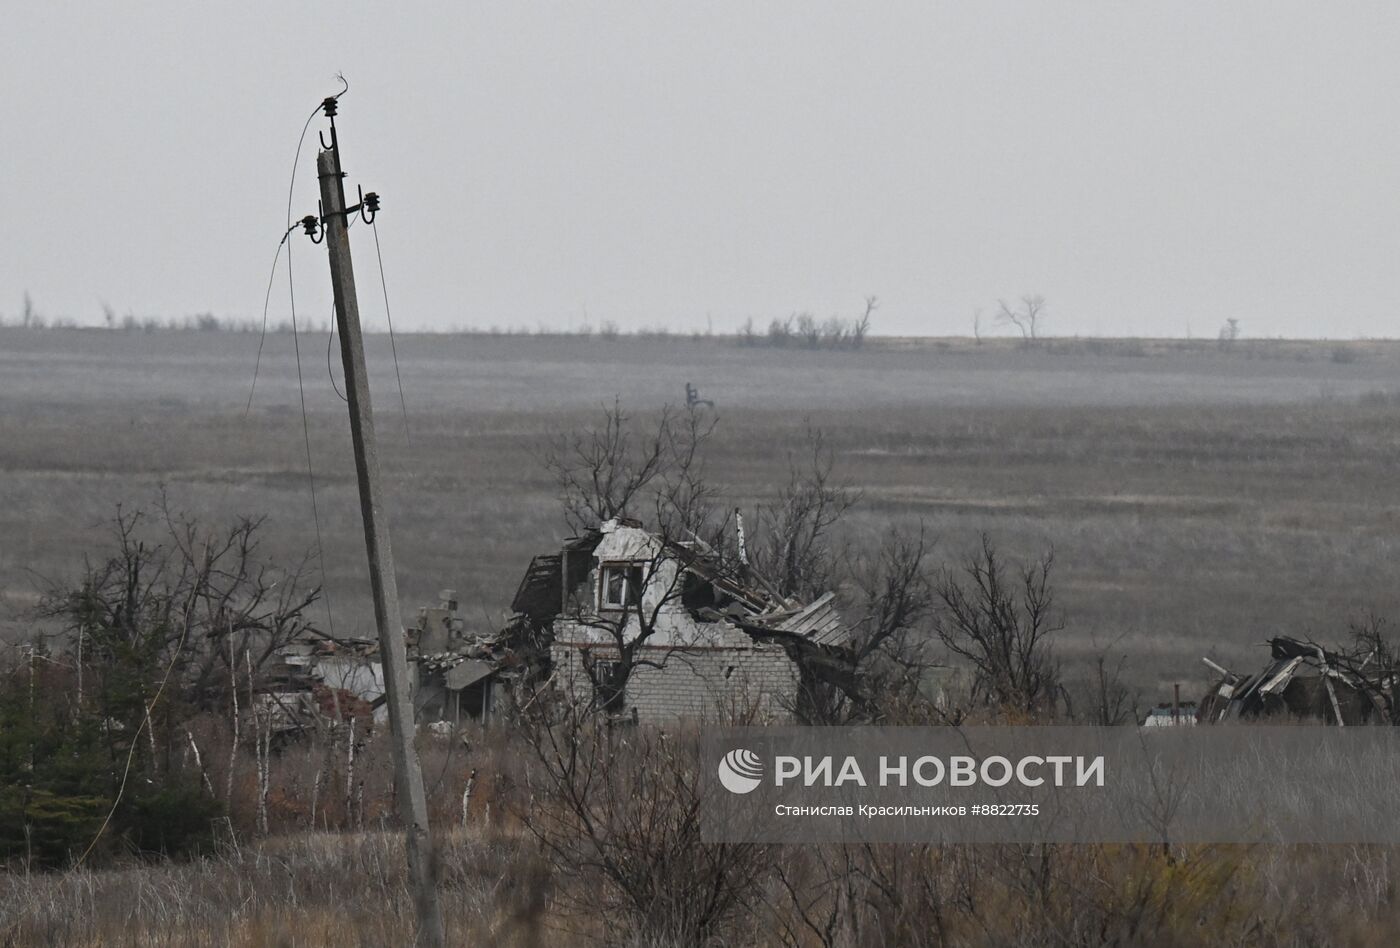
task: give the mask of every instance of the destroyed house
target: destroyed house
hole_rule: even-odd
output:
[[[1222,675],[1201,702],[1198,718],[1204,724],[1277,717],[1312,720],[1332,725],[1356,725],[1386,721],[1383,697],[1386,684],[1353,669],[1345,657],[1315,644],[1286,637],[1270,639],[1271,660],[1258,672],[1241,675],[1205,658],[1206,664]]]
[[[785,599],[738,571],[725,569],[704,543],[666,540],[628,520],[615,519],[566,541],[557,552],[534,557],[512,602],[519,624],[547,646],[551,677],[561,692],[583,697],[611,672],[609,665],[625,659],[618,644],[636,643],[624,692],[613,703],[612,711],[642,723],[715,718],[737,714],[763,721],[787,720],[798,698],[800,675],[792,656],[796,648],[840,648],[849,637],[829,593],[808,604]]]

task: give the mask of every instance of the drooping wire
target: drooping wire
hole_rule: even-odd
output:
[[[326,355],[328,376],[333,389],[343,402],[348,403],[348,398],[338,385],[333,371],[331,354],[336,328],[336,317],[333,306],[330,320]]]
[[[321,591],[326,605],[327,631],[331,638],[335,638],[333,605],[326,572],[324,548],[316,491],[303,376],[300,355],[298,326],[296,317],[291,245],[289,243],[287,255],[289,298],[303,428],[303,436],[307,462],[308,481],[311,499],[318,565],[321,578]],[[305,123],[299,137],[289,182],[286,221],[288,228],[292,227],[292,206],[295,180],[300,154],[310,123],[323,109],[324,103],[314,109]],[[342,90],[333,97],[336,101],[348,91],[348,83],[342,74],[336,74],[342,85]]]
[[[300,155],[309,126],[321,109],[319,105],[307,117],[298,140],[289,184],[286,217],[286,231],[278,248],[278,254],[295,227],[291,218],[294,187]],[[269,277],[267,294],[265,298],[259,342],[255,362],[252,384],[245,413],[245,418],[251,409],[263,350],[267,332],[268,303],[276,269],[277,257],[275,256],[271,273]],[[288,259],[290,268],[290,248],[288,248]]]
[[[282,249],[295,227],[288,228],[278,243],[269,275],[265,296],[262,318],[262,326],[249,395],[244,413],[245,422],[250,413],[259,373],[260,361],[266,336],[267,321],[270,302],[270,296],[275,279],[276,268],[281,256]]]
[[[299,334],[296,312],[291,248],[289,244],[287,258],[289,300],[299,393],[310,496],[314,523],[318,565],[321,575],[321,591],[326,603],[327,630],[331,638],[335,638],[333,612],[325,565],[325,560],[316,490],[308,416],[306,408],[305,392],[299,345]]]
[[[286,230],[278,247],[278,255],[295,227],[291,218],[295,181],[301,152],[310,124],[323,109],[323,103],[314,108],[306,120],[299,136],[289,181],[286,215]],[[278,257],[275,255],[266,293],[252,383],[245,416],[250,412],[259,372],[261,355],[263,350],[267,333],[267,322],[271,289],[275,278],[275,273]],[[348,91],[348,82],[342,74],[338,73],[336,77],[344,88],[332,98],[337,100]]]
[[[406,405],[396,348],[395,335],[390,308],[381,250],[377,230],[377,222],[372,221],[371,226],[374,236],[377,260],[388,325],[391,348],[401,406],[406,442],[411,443]]]
[[[317,559],[321,581],[321,592],[326,604],[327,632],[334,638],[334,613],[327,576],[315,481],[299,343],[299,331],[296,314],[292,257],[292,247],[286,239],[295,228],[292,219],[295,182],[302,149],[311,123],[323,109],[323,104],[318,104],[308,116],[299,135],[289,181],[285,223],[288,229],[281,242],[287,245],[287,263],[289,298],[303,428],[303,435],[315,533]],[[262,329],[258,351],[259,362],[267,329],[267,307],[265,302]],[[338,99],[348,91],[348,83],[341,74],[336,76],[344,88],[333,98]],[[248,405],[251,409],[253,394],[250,390]],[[258,369],[255,362],[254,381],[255,387]],[[269,298],[272,280],[270,276],[269,283]],[[274,276],[276,263],[274,259]]]

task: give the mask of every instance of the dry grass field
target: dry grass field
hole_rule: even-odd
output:
[[[775,488],[809,421],[827,433],[842,477],[864,493],[855,540],[891,522],[925,522],[946,561],[956,560],[980,530],[988,530],[1013,557],[1056,549],[1059,594],[1068,623],[1060,653],[1068,659],[1121,636],[1131,675],[1154,701],[1168,696],[1173,680],[1193,694],[1203,679],[1200,655],[1253,665],[1260,640],[1277,633],[1333,639],[1366,610],[1394,615],[1400,596],[1394,577],[1400,505],[1400,343],[1239,341],[1226,350],[1211,342],[1051,340],[1031,349],[1006,341],[876,339],[859,351],[747,348],[723,338],[410,335],[397,339],[408,425],[400,413],[387,336],[368,339],[381,445],[405,612],[454,587],[472,623],[499,622],[528,559],[565,533],[538,453],[552,433],[586,424],[616,395],[637,417],[683,401],[687,380],[716,402],[720,422],[709,474],[742,506]],[[117,506],[151,504],[164,484],[175,507],[205,515],[267,514],[269,542],[287,557],[312,548],[314,533],[292,337],[268,335],[251,412],[244,414],[259,340],[256,334],[185,331],[22,330],[0,328],[0,583],[4,621],[17,628],[47,578],[74,576]],[[328,583],[337,632],[372,632],[345,412],[328,375],[326,333],[304,334],[301,354]]]

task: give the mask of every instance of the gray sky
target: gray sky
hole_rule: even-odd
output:
[[[869,292],[880,295],[879,332],[968,334],[974,309],[1033,290],[1047,296],[1053,333],[1214,336],[1226,316],[1239,316],[1246,335],[1397,335],[1392,276],[1399,261],[1400,7],[1392,2],[954,3],[462,3],[437,6],[238,2],[219,12],[187,2],[10,4],[0,42],[4,152],[0,238],[0,313],[13,320],[27,288],[41,313],[98,322],[104,300],[120,313],[257,315],[283,217],[292,158],[303,121],[343,69],[351,84],[339,122],[350,180],[384,195],[380,229],[396,321],[402,326],[619,324],[724,329],[796,310],[851,314]],[[298,306],[323,321],[330,299],[321,250],[297,239]],[[314,131],[300,161],[294,215],[315,211]],[[355,231],[362,299],[374,300],[373,241]],[[285,278],[274,295],[273,320],[286,318]]]

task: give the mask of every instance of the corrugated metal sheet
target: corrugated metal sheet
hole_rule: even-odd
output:
[[[493,673],[497,667],[495,663],[477,660],[465,660],[449,670],[444,677],[446,687],[453,690],[458,690],[469,686]]]
[[[835,593],[828,592],[777,625],[778,629],[800,635],[820,644],[841,644],[850,637],[834,605]]]
[[[550,616],[558,613],[561,596],[561,555],[557,553],[536,556],[532,560],[513,600],[512,607],[514,611],[534,618]]]

